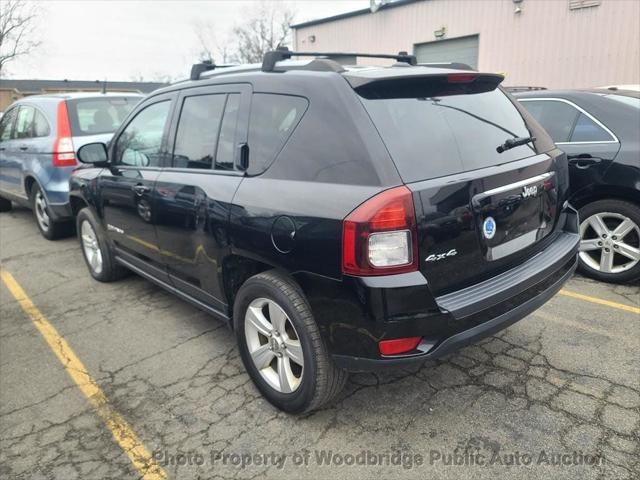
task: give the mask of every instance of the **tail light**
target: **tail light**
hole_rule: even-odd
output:
[[[71,135],[71,131],[66,103],[63,99],[58,105],[57,110],[57,135],[53,147],[53,166],[57,167],[74,166],[77,164]]]
[[[366,201],[347,216],[343,223],[343,237],[342,270],[345,274],[363,276],[384,275],[411,272],[418,270],[416,218],[411,191],[404,185],[383,192]]]

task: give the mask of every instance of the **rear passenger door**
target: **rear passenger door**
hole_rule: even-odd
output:
[[[165,256],[169,277],[175,287],[213,308],[226,314],[227,304],[222,283],[222,262],[229,250],[228,225],[233,196],[244,175],[241,165],[243,157],[247,155],[247,129],[251,87],[245,84],[195,88],[184,90],[179,98],[170,135],[171,164],[160,173],[155,186],[157,205],[157,232],[159,245]]]
[[[589,113],[569,100],[554,98],[519,99],[526,108],[550,135],[558,147],[568,154],[571,188],[572,194],[592,184],[601,182],[607,169],[615,157],[620,147],[620,143],[613,133],[601,122]]]
[[[5,113],[0,121],[0,191],[7,193],[15,193],[16,187],[14,179],[10,174],[12,166],[16,161],[17,151],[17,142],[13,139],[13,134],[16,118],[18,113],[19,107],[15,106]]]
[[[34,173],[40,182],[46,182],[48,178],[47,165],[42,163],[50,160],[50,156],[46,153],[51,150],[50,144],[47,140],[51,130],[45,115],[36,107],[24,104],[17,107],[14,127],[10,139],[6,144],[2,165],[3,189],[14,195],[27,198],[24,188],[25,171]]]

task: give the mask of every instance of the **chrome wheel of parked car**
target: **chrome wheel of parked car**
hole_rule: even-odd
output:
[[[35,212],[36,218],[41,229],[45,232],[49,230],[51,221],[49,216],[47,212],[47,207],[46,200],[41,190],[38,189],[35,196],[34,205]]]
[[[580,248],[580,259],[589,267],[599,272],[614,274],[630,270],[640,262],[640,227],[630,218],[619,213],[609,212],[601,212],[592,215],[582,221],[580,228],[581,239]]]
[[[245,314],[245,335],[248,348],[252,361],[264,380],[273,388],[280,393],[292,393],[301,385],[304,367],[303,351],[299,337],[291,321],[283,309],[275,301],[264,298],[258,298],[251,302]]]
[[[92,226],[86,219],[81,225],[81,235],[82,247],[87,261],[94,273],[99,275],[102,271],[103,265],[102,255],[96,234]]]

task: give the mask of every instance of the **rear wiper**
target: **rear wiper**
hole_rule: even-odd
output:
[[[507,139],[504,144],[497,147],[496,150],[498,153],[502,153],[513,148],[527,144],[535,141],[537,137],[530,136],[532,137],[516,137],[511,139]]]

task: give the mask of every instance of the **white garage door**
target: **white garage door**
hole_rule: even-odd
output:
[[[477,34],[472,36],[442,40],[414,45],[414,52],[419,63],[459,62],[467,64],[476,70],[478,67],[478,52],[479,38]]]

